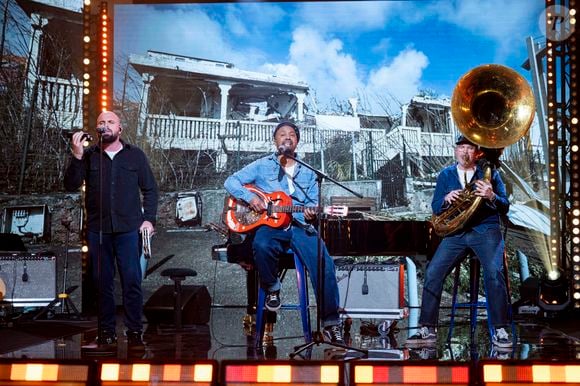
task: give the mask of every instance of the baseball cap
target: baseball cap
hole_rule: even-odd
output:
[[[463,135],[459,135],[455,143],[456,145],[465,144],[469,144],[475,146],[479,146],[477,145]]]
[[[296,134],[298,142],[300,139],[300,132],[298,126],[292,122],[288,121],[283,121],[278,124],[273,131],[273,132],[272,136],[275,137],[276,133],[280,128],[284,126],[288,126],[293,128]]]

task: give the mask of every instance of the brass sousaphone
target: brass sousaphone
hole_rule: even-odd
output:
[[[515,71],[502,65],[488,64],[474,68],[462,76],[454,89],[451,102],[451,110],[453,118],[458,128],[464,136],[472,142],[482,147],[492,149],[502,149],[516,142],[528,132],[534,117],[535,109],[534,97],[531,88],[525,79]],[[431,221],[436,234],[443,236],[456,232],[462,228],[480,205],[482,198],[475,195],[471,190],[471,186],[466,186],[460,196],[448,209],[438,216],[434,215]],[[489,182],[491,175],[491,169],[487,166],[483,177]]]

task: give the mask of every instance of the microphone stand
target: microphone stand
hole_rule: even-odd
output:
[[[99,194],[99,243],[97,255],[97,268],[97,276],[98,280],[97,287],[97,344],[98,346],[102,345],[103,340],[103,336],[101,315],[102,307],[101,303],[102,299],[102,271],[101,266],[102,262],[103,242],[103,211],[102,207],[103,203],[103,158],[104,154],[103,147],[103,134],[98,127],[97,131],[99,139],[99,187],[100,185]]]
[[[321,316],[324,309],[325,297],[324,283],[325,279],[325,262],[322,251],[323,247],[322,240],[322,218],[319,217],[317,227],[317,256],[318,270],[317,274],[318,278],[318,291],[317,307],[316,330],[313,334],[313,341],[295,347],[295,351],[289,354],[291,359],[303,351],[324,343],[332,346],[362,352],[366,357],[368,350],[357,348],[334,342],[325,341],[321,329]],[[343,184],[311,166],[307,163],[284,151],[283,155],[288,158],[293,160],[315,173],[318,186],[318,205],[322,205],[322,182],[325,179],[337,185],[359,198],[363,198],[363,195],[354,191]]]

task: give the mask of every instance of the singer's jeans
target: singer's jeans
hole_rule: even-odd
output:
[[[102,331],[115,332],[116,321],[115,314],[116,309],[115,304],[114,286],[115,265],[119,270],[124,310],[124,320],[126,328],[130,331],[142,331],[142,316],[143,298],[141,286],[142,276],[140,262],[140,242],[138,230],[130,232],[118,233],[104,233],[103,238],[101,255],[99,259],[99,233],[88,231],[88,242],[93,281],[100,292],[98,296],[99,306],[100,327]],[[101,279],[99,284],[99,270]]]
[[[507,289],[504,274],[503,264],[504,243],[500,229],[493,227],[480,233],[472,230],[445,237],[440,244],[436,252],[428,265],[426,270],[419,324],[423,326],[437,326],[443,283],[446,277],[459,262],[467,256],[468,252],[472,250],[479,259],[483,272],[483,278],[490,316],[491,324],[495,327],[509,326],[508,313],[509,301],[507,295]]]
[[[278,265],[279,255],[287,251],[289,246],[297,254],[308,270],[312,285],[317,295],[317,302],[321,301],[318,291],[318,239],[316,230],[311,226],[305,226],[305,228],[294,225],[286,230],[272,228],[268,226],[262,226],[257,229],[253,243],[255,265],[259,275],[261,286],[268,291],[275,291],[280,289],[280,282],[278,276]],[[321,318],[323,326],[338,324],[340,320],[338,312],[339,302],[339,296],[334,263],[322,241],[322,255],[325,263],[324,288],[324,300],[321,304],[323,308]]]

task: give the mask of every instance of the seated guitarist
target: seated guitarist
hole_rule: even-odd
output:
[[[275,127],[273,134],[274,145],[278,152],[259,159],[246,166],[226,179],[224,186],[229,193],[238,200],[246,202],[253,211],[264,212],[267,207],[263,200],[243,186],[250,184],[266,193],[283,192],[292,198],[293,205],[305,207],[303,212],[295,213],[291,224],[286,228],[274,228],[267,225],[261,225],[256,230],[252,246],[256,268],[259,274],[261,286],[267,291],[266,308],[274,312],[281,307],[280,294],[281,285],[278,276],[278,256],[283,253],[290,247],[304,263],[309,272],[313,288],[318,291],[318,243],[317,230],[309,223],[316,218],[318,211],[318,187],[315,173],[284,155],[294,154],[300,138],[299,128],[292,122],[282,122]],[[324,290],[324,307],[321,318],[325,338],[336,343],[344,344],[338,311],[339,303],[339,295],[335,273],[334,263],[323,244],[322,250],[325,261]]]

